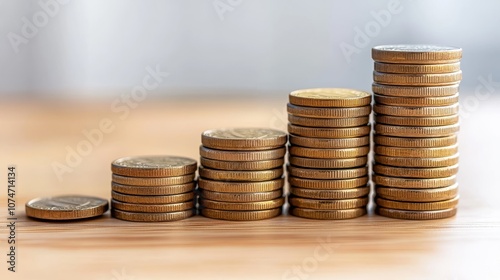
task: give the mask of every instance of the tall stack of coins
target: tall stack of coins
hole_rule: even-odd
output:
[[[290,184],[290,195],[288,199],[290,206],[289,213],[296,216],[314,219],[343,219],[359,217],[366,214],[366,206],[369,200],[369,195],[367,156],[370,150],[370,133],[369,116],[371,112],[371,94],[365,92],[349,89],[324,88],[326,89],[308,89],[295,91],[289,94],[289,102],[287,106],[289,123],[288,128],[290,145],[289,150],[288,180]]]
[[[200,149],[201,160],[199,170],[199,201],[200,213],[204,216],[216,219],[245,221],[266,219],[280,215],[285,201],[283,194],[284,181],[283,174],[284,157],[286,149],[287,136],[285,132],[270,129],[258,128],[235,128],[233,129],[224,129],[208,130],[202,133],[202,145]]]
[[[373,180],[376,185],[376,195],[377,213],[388,217],[406,219],[434,219],[450,217],[456,215],[458,200],[458,188],[456,177],[458,170],[458,158],[457,133],[459,129],[458,105],[459,85],[462,75],[459,64],[463,51],[459,48],[422,45],[396,45],[392,46],[380,46],[372,48],[372,56],[375,61],[375,66],[373,90],[375,101],[374,109],[375,113],[375,159]]]
[[[113,217],[129,221],[148,222],[173,221],[187,218],[195,215],[195,174],[197,167],[197,162],[189,158],[173,156],[144,156],[140,157],[126,157],[115,160],[111,165],[112,173],[112,191],[111,212]]]

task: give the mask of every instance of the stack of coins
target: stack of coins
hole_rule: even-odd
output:
[[[280,215],[285,201],[283,194],[284,181],[283,174],[284,157],[286,149],[287,136],[285,132],[270,129],[256,128],[236,128],[232,129],[224,129],[208,130],[202,133],[202,145],[200,149],[201,160],[199,170],[199,191],[200,197],[198,201],[201,215],[216,219],[245,221],[266,219]]]
[[[461,48],[420,45],[397,45],[393,46],[379,46],[372,49],[372,56],[375,61],[375,66],[373,90],[375,101],[374,109],[375,113],[375,159],[373,180],[376,185],[376,195],[377,213],[388,217],[406,219],[434,219],[450,217],[456,215],[458,200],[458,188],[456,177],[458,170],[458,158],[457,133],[459,129],[458,105],[459,83],[461,79],[460,62],[462,52]]]
[[[290,187],[290,195],[288,199],[290,206],[289,213],[296,216],[314,219],[343,219],[359,217],[366,214],[366,206],[369,200],[369,192],[367,158],[370,148],[370,133],[369,116],[371,112],[371,94],[365,92],[349,89],[324,88],[299,90],[290,93],[287,107],[289,123],[288,128],[290,145],[289,150],[288,180]]]
[[[196,213],[195,208],[195,174],[197,167],[197,162],[189,158],[173,156],[143,156],[139,157],[125,157],[114,161],[111,166],[112,172],[112,195],[111,208],[112,216],[116,218],[129,221],[152,222],[181,220],[192,216]]]

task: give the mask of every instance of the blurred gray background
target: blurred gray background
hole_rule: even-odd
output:
[[[221,0],[136,1],[130,0],[38,1],[0,0],[0,95],[87,97],[108,96],[140,84],[149,66],[169,73],[169,77],[160,85],[160,92],[166,95],[218,93],[223,94],[284,94],[294,89],[312,87],[348,87],[370,90],[372,65],[370,50],[374,45],[404,43],[421,43],[457,46],[464,48],[462,93],[472,92],[484,78],[500,82],[500,29],[500,1],[457,1],[447,0],[403,1],[379,0],[375,1]]]

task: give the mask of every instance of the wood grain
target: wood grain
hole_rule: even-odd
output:
[[[315,221],[285,215],[275,219],[253,222],[227,222],[198,217],[171,223],[132,223],[109,218],[109,213],[100,218],[78,222],[42,222],[24,217],[24,203],[33,197],[63,194],[83,194],[110,198],[111,161],[122,156],[152,154],[176,154],[198,159],[201,131],[212,128],[242,126],[264,126],[286,130],[286,93],[281,99],[231,98],[213,100],[201,98],[194,100],[183,98],[141,103],[123,120],[109,108],[111,101],[92,102],[8,101],[1,103],[1,168],[14,163],[18,169],[18,272],[10,274],[4,261],[0,267],[0,279],[105,279],[109,280],[140,279],[357,279],[376,278],[461,279],[500,278],[500,208],[498,203],[500,188],[498,179],[500,151],[498,143],[500,132],[498,125],[500,98],[494,97],[479,103],[479,109],[461,118],[459,179],[461,198],[458,215],[454,218],[435,221],[407,221],[390,219],[370,214],[361,218],[344,221]],[[104,134],[102,141],[59,181],[51,166],[53,162],[64,162],[68,146],[73,148],[83,139],[82,130],[96,128],[103,117],[112,120],[115,127],[113,132]],[[0,213],[2,221],[6,220],[6,190],[1,192]],[[0,252],[5,257],[7,230],[2,224]],[[0,179],[6,180],[6,171],[0,171]]]

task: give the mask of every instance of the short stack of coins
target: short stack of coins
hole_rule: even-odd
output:
[[[288,181],[290,185],[290,193],[288,200],[290,206],[289,213],[295,216],[313,219],[345,219],[359,217],[366,214],[370,191],[367,164],[370,147],[370,136],[371,128],[369,121],[372,97],[370,93],[350,89],[328,88],[320,88],[294,91],[290,93],[287,107],[289,123],[288,128],[290,145],[289,150]]]
[[[374,81],[373,88],[375,103],[374,107],[375,117],[374,136],[375,148],[373,180],[376,188],[376,211],[379,215],[395,218],[417,220],[446,218],[456,215],[458,202],[458,186],[456,178],[459,159],[457,141],[457,133],[459,129],[458,103],[459,85],[462,75],[459,64],[463,51],[459,48],[422,45],[395,45],[391,46],[380,46],[372,48],[372,57],[375,61]]]
[[[192,216],[196,213],[195,202],[195,190],[196,186],[195,175],[198,163],[193,159],[174,156],[141,156],[120,158],[114,161],[111,166],[112,172],[112,189],[111,212],[113,217],[123,220],[141,222],[156,222],[181,220]]]
[[[261,220],[275,217],[280,215],[285,201],[283,194],[283,188],[285,183],[283,165],[286,152],[287,134],[281,131],[263,128],[235,128],[231,129],[224,129],[208,130],[202,133],[202,146],[200,146],[199,189],[199,198],[198,202],[201,215],[216,219],[239,221]]]

